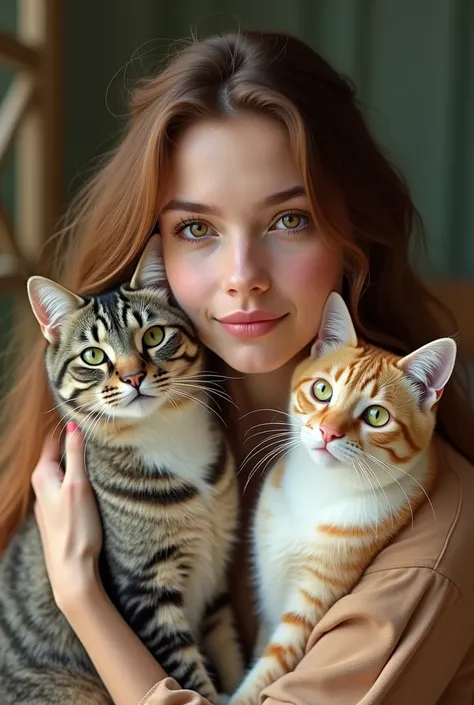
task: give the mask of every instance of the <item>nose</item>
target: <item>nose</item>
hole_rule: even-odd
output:
[[[334,427],[321,425],[320,429],[323,439],[326,444],[338,438],[342,438],[345,434],[338,429]]]
[[[125,383],[130,385],[136,389],[138,389],[146,374],[143,370],[139,370],[132,373],[128,373],[121,376],[120,379]]]
[[[245,296],[249,294],[257,294],[266,292],[270,285],[270,278],[263,254],[256,243],[250,241],[249,237],[239,237],[228,243],[225,254],[225,271],[223,279],[223,288],[226,293],[232,296]]]

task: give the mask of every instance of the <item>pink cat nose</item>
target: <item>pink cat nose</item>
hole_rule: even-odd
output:
[[[333,427],[321,425],[320,429],[323,439],[326,444],[338,438],[342,438],[345,434],[338,429]]]
[[[128,384],[137,389],[138,389],[146,374],[143,370],[139,370],[132,373],[123,375],[120,379],[124,382]]]

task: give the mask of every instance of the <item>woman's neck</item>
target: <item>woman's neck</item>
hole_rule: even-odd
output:
[[[238,417],[243,417],[250,413],[258,411],[273,413],[277,411],[285,412],[287,407],[291,377],[294,367],[293,360],[286,365],[274,371],[260,374],[241,374],[227,367],[225,374],[229,377],[228,388],[229,393],[239,410]]]

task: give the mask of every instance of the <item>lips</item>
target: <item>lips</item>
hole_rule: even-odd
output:
[[[221,323],[230,324],[245,324],[268,321],[273,321],[282,318],[283,315],[264,310],[254,310],[252,311],[238,311],[218,319]]]
[[[227,333],[236,338],[248,340],[263,337],[277,327],[287,314],[278,314],[264,310],[255,310],[251,311],[238,311],[221,318],[217,319]]]

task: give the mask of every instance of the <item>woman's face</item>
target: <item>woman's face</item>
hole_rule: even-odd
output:
[[[258,373],[274,371],[293,359],[314,339],[319,327],[323,306],[330,291],[339,288],[342,271],[341,252],[329,246],[311,218],[309,201],[304,191],[302,177],[293,157],[287,133],[276,121],[261,116],[245,115],[226,119],[204,121],[189,128],[178,141],[173,158],[171,177],[159,220],[166,271],[171,288],[178,302],[194,323],[202,342],[235,370],[244,373]]]

